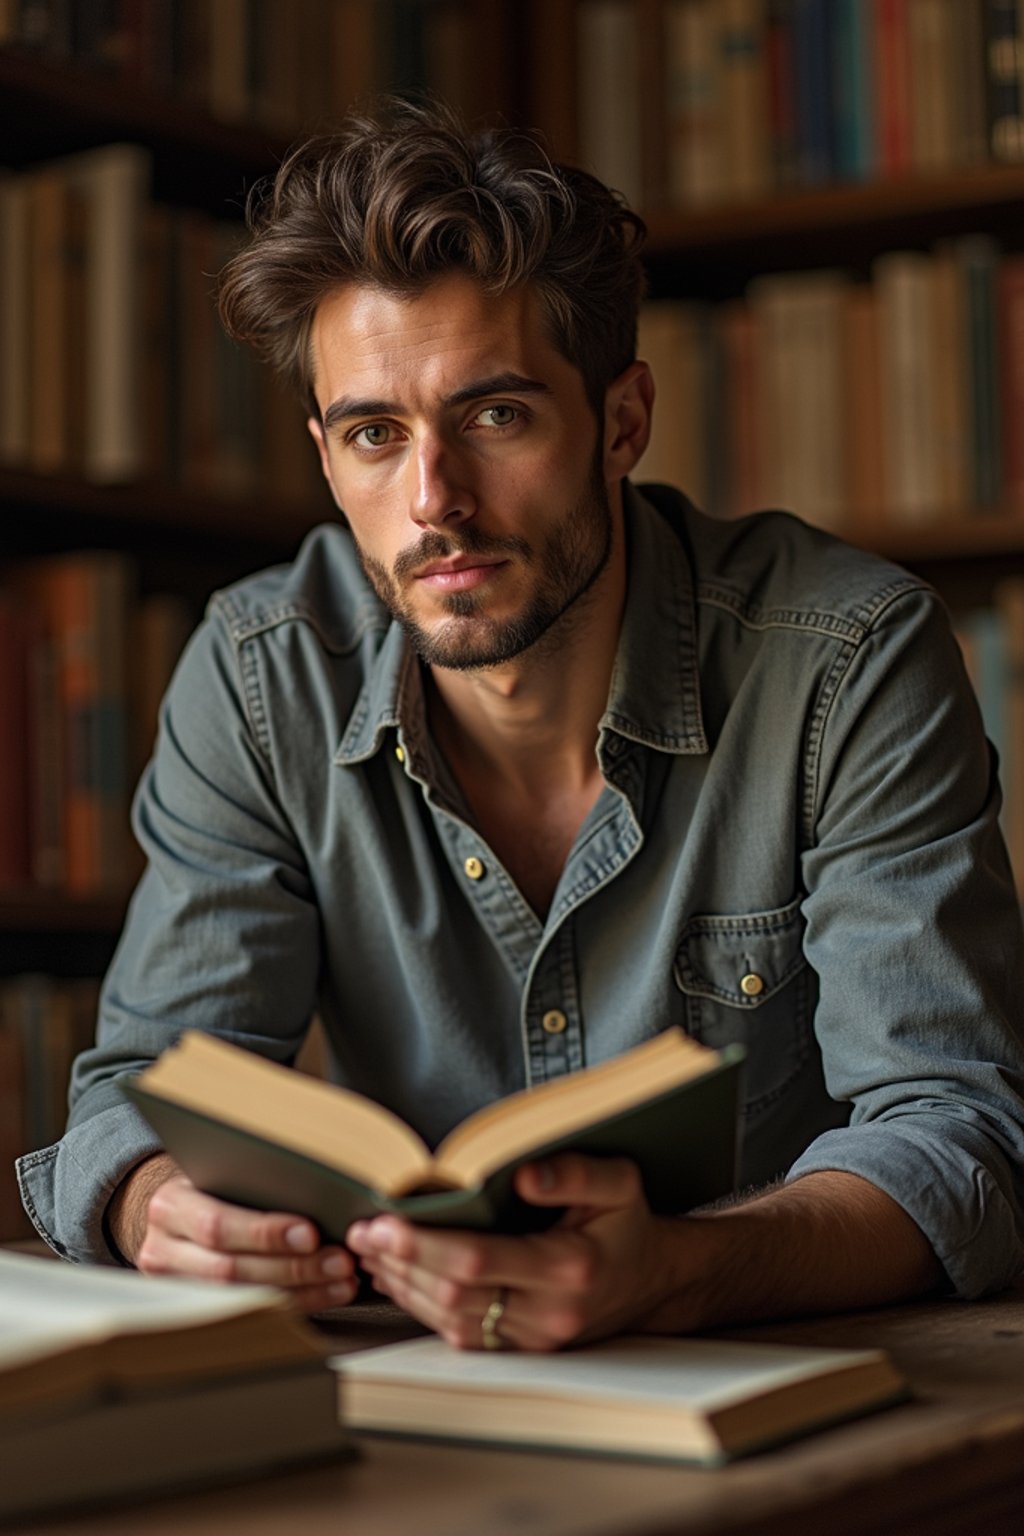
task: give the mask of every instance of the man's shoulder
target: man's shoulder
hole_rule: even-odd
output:
[[[356,649],[368,632],[384,632],[390,621],[363,572],[351,535],[339,524],[322,524],[307,534],[293,561],[265,569],[218,590],[210,599],[209,614],[223,622],[236,648],[283,625],[301,624],[313,630],[324,648],[339,654]]]
[[[922,579],[881,556],[855,546],[789,512],[780,510],[757,511],[734,519],[714,518],[702,513],[680,493],[663,486],[641,486],[641,493],[672,527],[688,553],[697,602],[727,608],[748,623],[768,626],[777,623],[832,627],[856,639],[895,601],[907,594],[918,594],[926,601],[936,600],[933,590]]]

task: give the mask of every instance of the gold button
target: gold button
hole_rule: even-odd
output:
[[[740,988],[744,995],[751,998],[759,996],[763,992],[765,985],[764,979],[756,973],[748,973],[740,980]]]
[[[469,856],[464,862],[464,870],[467,877],[471,880],[476,881],[482,878],[485,873],[485,867],[482,861],[478,858],[474,856]]]
[[[404,749],[401,745],[395,746],[395,757],[400,764],[404,764],[406,755]]]
[[[545,1032],[554,1035],[560,1034],[566,1030],[568,1021],[564,1013],[559,1010],[550,1010],[543,1015],[541,1023]]]

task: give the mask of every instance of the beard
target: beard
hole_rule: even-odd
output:
[[[607,565],[612,551],[613,523],[611,508],[599,461],[595,458],[584,493],[554,528],[540,552],[519,536],[490,537],[471,520],[451,536],[429,530],[415,546],[399,554],[391,571],[356,545],[363,568],[377,595],[404,630],[416,652],[426,665],[456,670],[477,670],[500,666],[552,636],[590,590]],[[488,593],[468,591],[445,594],[441,600],[444,617],[436,627],[427,630],[413,617],[405,592],[426,563],[464,555],[516,559],[537,577],[523,610],[503,621],[487,616]]]

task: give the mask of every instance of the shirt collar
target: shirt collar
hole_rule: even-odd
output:
[[[702,719],[693,580],[683,544],[669,522],[683,501],[673,492],[673,506],[663,514],[626,481],[624,491],[629,563],[626,603],[606,709],[600,723],[603,738],[609,732],[666,753],[702,753],[708,750]],[[378,753],[389,730],[397,730],[405,747],[414,752],[423,745],[426,717],[419,664],[399,624],[392,623],[370,668],[334,760],[338,765],[353,765]]]

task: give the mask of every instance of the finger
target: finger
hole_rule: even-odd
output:
[[[353,1298],[358,1287],[353,1256],[341,1249],[325,1248],[310,1256],[272,1256],[219,1252],[184,1239],[173,1237],[157,1229],[149,1229],[137,1259],[139,1269],[146,1273],[186,1275],[229,1283],[270,1285],[290,1291],[316,1290],[330,1296],[330,1304],[341,1304]]]
[[[212,1251],[226,1253],[313,1254],[320,1246],[319,1232],[313,1223],[297,1215],[279,1212],[258,1212],[226,1202],[202,1192],[183,1177],[175,1177],[162,1184],[149,1202],[148,1224],[158,1227],[171,1236],[186,1239]]]
[[[515,1188],[522,1198],[533,1204],[545,1206],[574,1206],[608,1209],[622,1208],[644,1198],[643,1184],[635,1164],[627,1158],[596,1158],[567,1152],[539,1162],[525,1164],[515,1172]]]
[[[592,1240],[582,1232],[562,1230],[535,1236],[508,1238],[481,1238],[472,1234],[417,1228],[397,1230],[382,1223],[372,1231],[348,1232],[348,1241],[360,1251],[361,1261],[377,1285],[397,1299],[397,1290],[410,1291],[449,1312],[477,1310],[480,1294],[490,1298],[499,1287],[517,1292],[549,1309],[553,1305],[574,1307],[593,1287],[597,1254]]]

